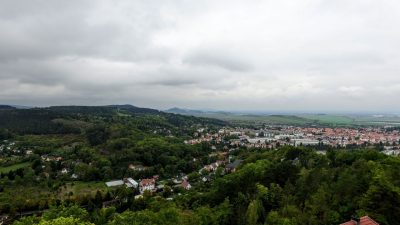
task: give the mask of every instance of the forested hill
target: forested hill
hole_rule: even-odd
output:
[[[0,110],[11,109],[15,109],[17,108],[7,105],[0,105]]]
[[[57,134],[80,133],[84,129],[96,124],[115,122],[120,122],[123,120],[134,120],[140,128],[145,128],[146,126],[168,128],[173,129],[182,126],[189,126],[194,124],[211,125],[223,125],[227,123],[216,119],[202,118],[173,114],[159,111],[154,109],[142,108],[130,105],[111,105],[107,106],[54,106],[42,108],[19,109],[9,106],[0,106],[0,128],[5,129],[16,134]]]

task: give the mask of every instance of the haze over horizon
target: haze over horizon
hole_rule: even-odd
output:
[[[266,111],[349,111],[400,112],[400,106],[396,105],[400,91],[400,29],[400,2],[391,0],[378,1],[366,0],[345,1],[311,0],[254,1],[250,4],[244,1],[126,1],[85,0],[81,1],[5,0],[0,2],[0,104],[38,106],[61,105],[98,105],[131,104],[136,106],[163,109],[175,107],[195,109]]]

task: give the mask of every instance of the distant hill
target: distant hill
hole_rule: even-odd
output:
[[[15,107],[8,105],[0,105],[0,110],[9,109],[17,109]]]
[[[221,111],[206,111],[186,109],[176,108],[177,107],[167,110],[166,112],[185,115],[199,116],[204,117],[217,119],[232,122],[238,125],[251,125],[259,123],[271,124],[298,125],[302,125],[311,124],[315,121],[309,119],[297,116],[291,115],[274,115],[254,114],[250,114],[236,113]]]
[[[261,124],[274,125],[284,125],[307,126],[342,126],[340,127],[369,126],[373,125],[382,126],[386,125],[389,126],[400,126],[400,117],[396,115],[383,115],[378,117],[375,115],[357,115],[353,114],[349,115],[345,114],[327,114],[323,113],[309,114],[279,114],[257,113],[238,113],[219,111],[206,111],[186,109],[176,108],[172,108],[166,111],[166,112],[184,115],[190,115],[194,116],[212,118],[227,121],[236,125],[245,126]]]
[[[205,114],[209,113],[204,111],[198,110],[184,109],[175,107],[170,109],[169,109],[164,112],[179,114],[192,115],[204,114]]]
[[[155,114],[160,113],[160,111],[153,109],[146,108],[142,108],[130,105],[108,105],[106,106],[53,106],[46,108],[42,108],[44,109],[48,109],[51,111],[64,114],[90,114],[95,113],[104,115],[108,115],[113,113],[117,111],[125,111],[134,114]]]
[[[16,105],[0,104],[0,109],[25,109],[34,108],[29,106]]]
[[[20,109],[4,106],[5,110],[0,110],[0,128],[4,128],[18,134],[57,134],[80,133],[89,126],[100,123],[111,124],[115,120],[119,118],[125,118],[129,121],[138,124],[138,128],[143,129],[161,127],[178,130],[182,127],[189,127],[194,124],[214,125],[223,126],[228,122],[210,118],[203,118],[169,113],[147,108],[142,108],[130,105],[109,105],[107,106],[55,106],[40,108]]]

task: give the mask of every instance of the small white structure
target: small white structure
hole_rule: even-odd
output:
[[[165,186],[162,184],[158,185],[157,185],[156,189],[159,191],[163,190]]]
[[[128,168],[135,171],[144,171],[148,169],[148,168],[142,165],[138,165],[130,164]]]
[[[326,153],[328,152],[324,151],[320,150],[322,151],[316,151],[316,153],[322,155],[326,155]]]
[[[293,139],[290,141],[292,141],[294,146],[296,146],[296,147],[301,145],[306,146],[313,146],[321,144],[319,140],[305,139]]]
[[[114,187],[124,185],[124,184],[123,180],[113,180],[115,181],[110,181],[105,183],[107,187]]]
[[[138,188],[139,183],[135,181],[135,180],[131,178],[127,178],[126,181],[126,183],[125,183],[127,187],[136,188]]]
[[[390,156],[399,156],[400,154],[400,150],[384,150],[383,153]]]
[[[33,153],[33,151],[31,150],[27,150],[26,153],[26,155],[32,155]]]
[[[134,196],[134,199],[138,199],[143,198],[143,195],[138,195]]]

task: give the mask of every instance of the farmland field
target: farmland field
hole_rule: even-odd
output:
[[[15,165],[4,167],[0,167],[0,173],[8,173],[10,171],[16,170],[22,168],[28,167],[31,164],[28,162],[24,162],[26,163],[13,164]]]

